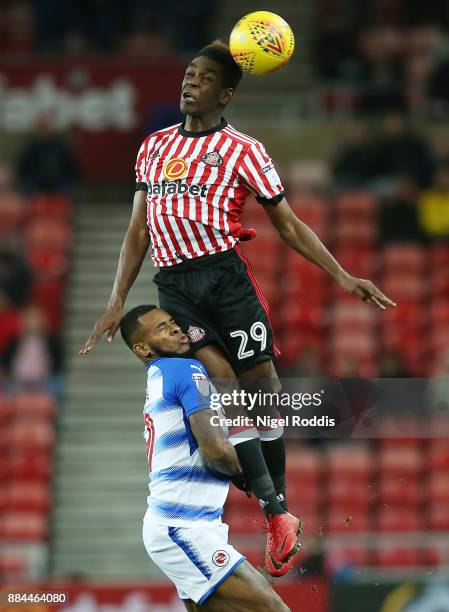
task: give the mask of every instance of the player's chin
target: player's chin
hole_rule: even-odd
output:
[[[185,343],[181,343],[179,347],[179,350],[180,354],[184,354],[188,353],[191,349],[189,342],[188,341]]]
[[[197,113],[201,110],[200,109],[197,102],[195,101],[188,101],[188,102],[181,98],[180,103],[180,109],[181,113],[185,115],[192,114],[193,112]]]

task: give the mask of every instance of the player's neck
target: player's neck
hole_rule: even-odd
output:
[[[212,129],[216,127],[221,123],[222,117],[222,110],[221,110],[202,116],[198,116],[186,115],[184,129],[188,131],[196,132],[200,132]]]

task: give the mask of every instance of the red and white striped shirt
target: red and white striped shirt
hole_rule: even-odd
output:
[[[162,267],[175,265],[185,260],[228,250],[238,244],[241,227],[240,218],[244,203],[250,193],[254,194],[259,202],[275,204],[283,198],[284,190],[273,163],[260,142],[236,130],[223,119],[217,127],[203,132],[188,132],[179,124],[158,131],[148,136],[141,145],[137,158],[136,167],[137,189],[147,190],[147,221],[152,247],[152,256],[155,266]]]

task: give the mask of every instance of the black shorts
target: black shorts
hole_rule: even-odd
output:
[[[188,335],[193,351],[215,342],[223,349],[235,371],[238,374],[255,365],[272,359],[279,354],[273,342],[273,334],[269,318],[268,306],[254,277],[250,264],[239,249],[231,249],[224,252],[185,261],[173,267],[162,268],[153,278],[158,288],[160,307],[169,312]]]

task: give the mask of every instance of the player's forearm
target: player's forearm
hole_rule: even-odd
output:
[[[291,221],[278,231],[285,242],[308,260],[317,265],[330,274],[330,276],[340,283],[345,278],[349,276],[348,274],[340,265],[324,245],[311,228],[295,217]]]
[[[203,453],[203,458],[207,466],[213,471],[218,472],[227,476],[238,476],[242,471],[238,458],[234,448],[227,440],[223,440],[220,445],[215,445],[214,448],[208,449]]]
[[[130,290],[139,272],[150,245],[148,233],[146,229],[130,226],[126,234],[122,245],[114,284],[109,302],[107,307],[112,307],[117,304],[123,305]]]

